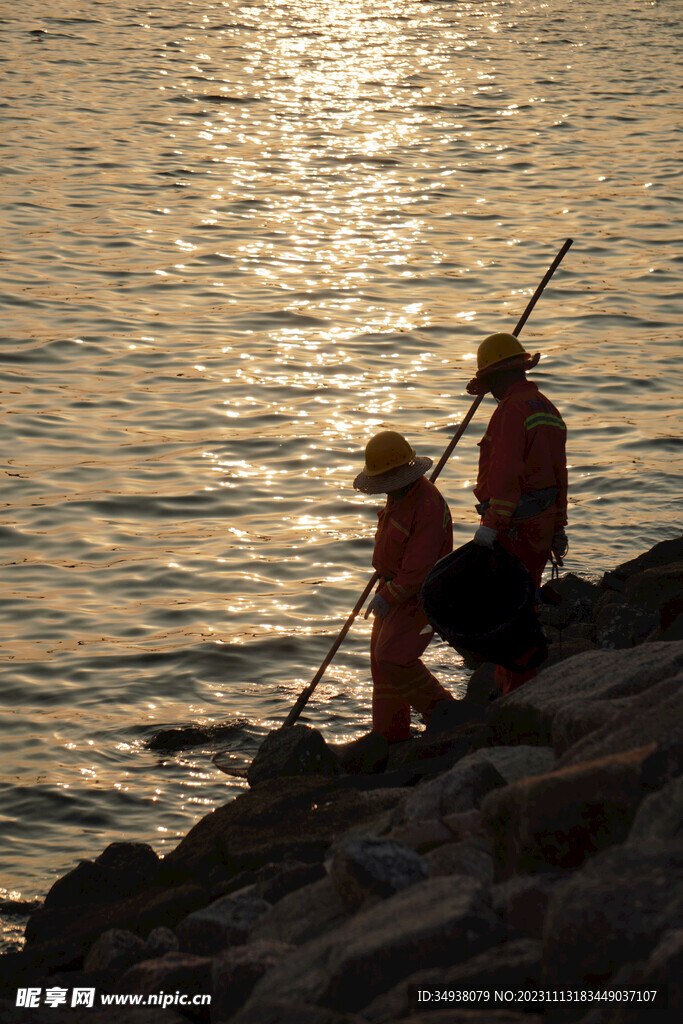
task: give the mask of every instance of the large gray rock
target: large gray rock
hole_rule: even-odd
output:
[[[91,972],[115,970],[122,972],[144,958],[145,944],[140,937],[125,929],[109,929],[94,943],[85,959],[83,967],[85,972]]]
[[[494,1009],[482,1011],[481,1009],[464,1009],[456,1011],[449,1009],[438,1009],[420,1010],[416,1013],[402,1019],[401,1024],[542,1024],[543,1018],[535,1014],[520,1012],[510,1009]]]
[[[659,618],[657,614],[647,612],[640,608],[625,604],[609,604],[597,615],[595,626],[595,637],[597,644],[601,649],[616,650],[630,648],[643,642],[659,624]]]
[[[538,672],[544,672],[553,666],[581,654],[599,649],[588,637],[566,637],[557,633],[548,646],[548,656]]]
[[[544,929],[543,986],[555,989],[597,987],[612,976],[622,964],[646,960],[667,931],[679,927],[683,916],[683,848],[680,842],[655,842],[626,844],[605,851],[586,863],[574,876],[556,890],[551,898]]]
[[[683,776],[670,782],[662,789],[646,797],[640,805],[629,833],[628,841],[636,843],[652,839],[665,840],[683,839]]]
[[[521,872],[536,872],[554,868],[574,868],[600,849],[625,840],[639,803],[649,791],[648,781],[644,776],[643,765],[654,749],[652,745],[523,780],[488,794],[482,805],[482,820],[491,840],[497,880]]]
[[[552,747],[519,744],[512,746],[483,747],[468,755],[459,762],[459,767],[464,768],[470,765],[488,762],[497,770],[506,784],[529,777],[546,773],[554,769],[556,761],[555,753]]]
[[[396,818],[410,823],[477,808],[486,794],[494,788],[505,784],[505,780],[487,758],[476,758],[472,761],[465,758],[448,771],[416,787],[397,811]]]
[[[148,844],[131,842],[116,842],[111,844],[93,861],[83,861],[53,884],[44,901],[44,908],[48,910],[95,902],[108,902],[139,892],[153,884],[160,863],[158,855]]]
[[[12,959],[0,957],[0,990],[6,970],[16,977],[34,978],[41,973],[50,973],[62,967],[69,967],[81,960],[101,934],[112,928],[124,928],[144,937],[156,926],[173,927],[188,914],[207,903],[207,891],[198,885],[190,883],[169,889],[156,887],[140,894],[110,903],[89,905],[68,910],[58,909],[36,912],[27,923],[26,933],[29,945]]]
[[[664,934],[646,962],[624,964],[603,988],[616,993],[631,990],[651,996],[647,1003],[641,1000],[605,1002],[595,1004],[590,1012],[582,1018],[580,1024],[652,1024],[660,1021],[666,1024],[680,1021],[683,1004],[683,929],[675,929]]]
[[[279,865],[271,865],[272,870],[268,873],[264,872],[254,886],[254,893],[272,905],[278,902],[291,893],[325,877],[326,872],[323,863],[309,864],[296,861],[290,861]]]
[[[274,906],[250,929],[248,940],[252,942],[265,940],[282,942],[301,945],[312,940],[338,926],[348,919],[349,912],[340,898],[332,881],[328,876],[287,895]]]
[[[493,703],[488,714],[489,730],[493,741],[498,744],[520,744],[552,745],[561,753],[570,745],[610,720],[615,714],[615,700],[626,700],[642,693],[683,671],[683,642],[645,644],[626,651],[596,651],[578,655],[549,668],[517,690]],[[555,727],[558,719],[561,729]]]
[[[663,744],[674,735],[683,720],[683,671],[647,689],[641,694],[630,699],[613,702],[613,712],[609,718],[586,735],[572,742],[576,720],[571,708],[566,715],[561,711],[556,715],[554,723],[554,735],[557,747],[563,747],[563,752],[558,761],[558,768],[621,752],[653,742]],[[604,709],[598,707],[598,718]],[[588,715],[584,715],[584,722],[588,722]]]
[[[593,609],[601,594],[601,590],[599,586],[572,573],[567,573],[551,583],[552,591],[560,597],[560,604],[542,607],[542,619],[549,624],[562,628],[574,622],[585,622],[591,620]]]
[[[227,950],[214,958],[212,968],[212,988],[211,1019],[216,1022],[229,1020],[243,1006],[257,982],[285,956],[294,950],[293,946],[277,942],[258,942]]]
[[[190,914],[179,923],[176,930],[181,952],[191,953],[201,956],[210,956],[230,945],[237,945],[244,942],[254,923],[271,909],[270,904],[246,890],[222,898],[201,909]]]
[[[425,860],[430,877],[445,877],[455,875],[464,875],[475,879],[485,887],[490,887],[493,880],[493,861],[485,840],[474,839],[445,843],[425,855]]]
[[[159,959],[144,961],[134,966],[124,973],[115,986],[115,993],[134,993],[146,995],[162,991],[168,993],[178,990],[195,995],[209,995],[211,990],[211,976],[212,960],[208,957],[201,957],[184,953],[170,953]]]
[[[415,962],[427,962],[438,968],[457,962],[494,944],[500,936],[500,926],[488,903],[485,890],[473,880],[458,877],[429,879],[361,912],[337,929],[307,944],[276,967],[257,985],[247,1006],[252,1009],[276,991],[280,999],[295,1002],[314,1003],[344,1011],[356,1011],[411,973]]]
[[[187,1024],[188,1017],[178,1014],[172,1007],[154,1006],[150,1007],[126,1006],[63,1008],[42,1007],[30,1010],[30,1018],[26,1009],[14,1006],[14,1000],[0,1000],[0,1024]],[[63,987],[68,989],[72,979],[64,979]],[[85,988],[93,986],[86,983]]]
[[[214,871],[234,875],[246,870],[257,870],[268,864],[289,860],[299,860],[309,863],[322,862],[328,846],[352,827],[366,827],[385,812],[388,805],[386,794],[360,792],[355,789],[338,789],[336,779],[306,776],[268,780],[242,793],[200,820],[162,863],[162,876],[171,883],[186,878],[206,878]]]
[[[335,754],[327,745],[319,731],[307,725],[298,724],[271,731],[261,745],[247,772],[247,777],[250,787],[267,780],[285,776],[315,775],[322,776],[334,776],[341,773],[341,768]]]
[[[351,911],[358,910],[368,899],[384,899],[424,880],[428,873],[424,859],[418,854],[393,840],[385,838],[362,837],[357,839],[345,840],[333,846],[328,864],[328,872],[336,891],[345,907]]]
[[[322,1007],[279,999],[275,995],[270,999],[265,999],[252,1006],[246,1006],[231,1020],[231,1024],[366,1024],[365,1020],[355,1014],[348,1014]]]
[[[178,939],[174,931],[164,926],[161,926],[153,929],[146,938],[144,946],[142,959],[158,959],[171,952],[178,952],[179,948],[179,944]]]
[[[425,854],[444,844],[452,844],[458,841],[469,840],[485,840],[479,809],[474,809],[430,819],[421,819],[413,823],[396,825],[387,836],[416,851]]]
[[[569,872],[547,872],[531,875],[521,874],[515,875],[495,885],[492,891],[492,906],[512,931],[538,940],[542,938],[544,924],[550,899],[556,888],[570,877]]]
[[[540,941],[520,938],[491,948],[450,968],[436,970],[425,968],[404,979],[390,991],[381,995],[363,1010],[363,1018],[372,1024],[392,1024],[421,1007],[416,996],[419,990],[432,990],[470,992],[479,990],[500,991],[527,989],[539,989],[542,947]],[[452,1021],[456,1024],[460,1021],[463,1004],[451,1005]],[[493,1008],[488,1004],[481,1019],[482,1024],[492,1019]],[[423,1002],[422,1009],[429,1010]],[[481,1014],[483,1004],[478,1008]]]
[[[647,613],[655,614],[657,619],[659,610],[670,601],[683,596],[683,559],[675,563],[660,567],[650,568],[641,573],[630,576],[626,583],[626,596],[630,604],[636,606]]]

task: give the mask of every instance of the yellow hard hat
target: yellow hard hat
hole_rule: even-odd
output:
[[[540,361],[540,352],[532,355],[526,351],[514,335],[504,332],[489,335],[479,346],[477,353],[477,362],[478,370],[476,375],[466,387],[469,394],[486,394],[489,388],[485,378],[498,370],[517,369],[530,370]]]
[[[480,344],[477,353],[477,360],[478,372],[482,375],[500,362],[515,356],[529,355],[515,336],[507,333],[502,332],[490,335]]]
[[[365,464],[363,470],[355,479],[354,486],[357,490],[370,494],[387,493],[414,482],[422,476],[432,464],[431,458],[417,456],[413,448],[400,433],[390,430],[385,430],[372,437],[368,442],[365,449]]]
[[[415,451],[401,434],[390,429],[379,433],[369,440],[365,449],[365,462],[364,471],[367,476],[373,477],[407,464],[415,457]]]

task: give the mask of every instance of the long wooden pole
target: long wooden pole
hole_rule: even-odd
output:
[[[379,579],[379,574],[375,572],[368,583],[312,680],[299,696],[284,722],[285,727],[295,723],[345,638],[370,593]],[[518,336],[546,286],[572,244],[574,239],[567,239],[555,258],[529,301],[523,314],[511,334]],[[475,399],[429,478],[433,482],[439,475],[468,426],[484,396],[479,394]]]

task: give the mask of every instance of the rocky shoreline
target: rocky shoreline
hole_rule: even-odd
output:
[[[568,573],[552,586],[559,598],[542,610],[551,653],[539,677],[506,697],[491,699],[492,665],[478,667],[455,714],[437,719],[416,739],[389,752],[374,738],[334,752],[309,726],[294,726],[260,752],[250,772],[250,788],[200,821],[163,860],[145,843],[113,843],[95,861],[84,861],[56,882],[27,924],[25,949],[0,957],[0,1024],[54,1021],[132,1024],[378,1024],[571,1022],[617,1024],[680,1019],[683,997],[683,536],[661,543],[592,584]],[[101,1008],[101,994],[159,994],[173,994],[174,1004]],[[74,990],[97,990],[96,1005],[72,1004]],[[17,1006],[17,989],[41,991],[36,1005]],[[179,1005],[178,996],[211,996],[211,1005]]]

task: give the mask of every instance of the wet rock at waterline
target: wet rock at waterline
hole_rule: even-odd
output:
[[[332,776],[340,774],[341,768],[336,756],[328,746],[319,731],[307,725],[298,724],[271,731],[261,745],[247,773],[247,778],[251,787],[262,781],[285,776],[316,775],[327,775]]]
[[[337,744],[330,747],[336,756],[342,769],[349,774],[371,774],[383,772],[387,764],[389,752],[389,745],[385,737],[376,732],[371,732],[346,744]]]

